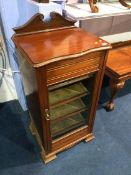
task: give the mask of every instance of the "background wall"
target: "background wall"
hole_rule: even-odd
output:
[[[17,96],[14,83],[12,76],[12,74],[9,64],[8,56],[6,50],[3,37],[2,32],[0,27],[0,103],[7,101],[13,100],[18,98],[17,97]],[[5,70],[6,69],[8,70]]]
[[[49,16],[50,11],[55,11],[61,13],[62,13],[61,5],[51,2],[48,4],[44,4],[36,3],[30,0],[12,0],[10,1],[0,0],[1,23],[1,26],[3,29],[6,46],[7,46],[8,56],[6,56],[6,63],[7,63],[6,67],[7,71],[3,71],[0,75],[1,80],[0,93],[1,97],[0,102],[8,101],[10,100],[17,99],[17,96],[23,109],[25,110],[27,109],[26,104],[21,77],[19,72],[17,56],[15,52],[15,48],[13,42],[11,41],[11,37],[14,33],[12,28],[19,26],[23,24],[35,14],[39,12],[44,14],[45,18],[48,18]],[[0,64],[0,68],[3,68],[2,63],[1,61]],[[13,73],[11,73],[12,69]],[[10,72],[10,75],[6,75],[9,74],[9,73]]]

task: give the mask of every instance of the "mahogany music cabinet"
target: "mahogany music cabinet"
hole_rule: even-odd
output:
[[[27,102],[31,118],[31,126],[32,132],[35,132],[42,149],[41,154],[44,161],[46,163],[56,158],[56,153],[68,148],[81,141],[82,140],[88,141],[94,138],[92,131],[94,122],[97,105],[103,77],[107,55],[107,50],[111,48],[109,44],[103,40],[74,26],[74,22],[66,19],[58,14],[54,12],[50,14],[51,18],[49,21],[43,21],[43,15],[37,14],[30,19],[25,25],[14,29],[15,33],[12,38],[15,44],[19,54],[19,63],[21,72],[23,79],[24,88],[27,99]]]

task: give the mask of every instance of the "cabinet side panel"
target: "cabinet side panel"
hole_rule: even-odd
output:
[[[23,84],[24,86],[24,90],[26,97],[28,107],[30,114],[33,119],[39,134],[42,141],[43,141],[43,134],[41,118],[40,106],[38,94],[38,91],[36,79],[35,70],[27,61],[27,60],[18,53],[19,57],[19,66],[22,77]]]
[[[108,51],[104,50],[106,51],[102,51],[103,53],[103,57],[101,57],[100,67],[102,68],[97,72],[97,74],[96,79],[94,83],[95,86],[94,87],[93,93],[92,104],[89,123],[89,128],[90,132],[92,132],[94,124],[96,113],[98,102],[100,95],[101,88],[104,74],[105,70],[106,63],[108,54]]]

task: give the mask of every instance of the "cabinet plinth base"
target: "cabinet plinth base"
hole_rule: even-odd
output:
[[[32,134],[33,136],[34,134],[37,141],[40,146],[41,150],[41,154],[40,152],[41,157],[45,164],[46,164],[51,161],[57,158],[58,157],[54,154],[46,154],[44,149],[42,145],[40,137],[35,126],[32,117],[31,120],[29,127]]]
[[[69,149],[70,148],[75,145],[75,144],[83,140],[85,140],[85,142],[88,142],[94,139],[95,137],[93,133],[88,134],[88,136],[83,138],[84,139],[80,139],[79,141],[77,139],[77,141],[70,144],[66,147],[63,148],[65,149],[59,149],[61,150],[54,151],[48,154],[46,154],[44,148],[43,148],[41,140],[37,130],[33,121],[32,116],[31,119],[30,125],[29,127],[32,134],[33,136],[34,134],[37,141],[41,148],[41,152],[40,154],[42,159],[45,164],[46,164],[53,160],[57,158],[56,153],[61,152],[63,150]]]
[[[93,133],[89,134],[87,138],[86,137],[85,142],[88,142],[94,139],[95,139],[95,137]]]
[[[41,153],[41,157],[45,164],[46,164],[53,160],[57,158],[58,157],[54,154],[49,155],[51,154],[48,155],[45,155],[45,152],[43,150]]]

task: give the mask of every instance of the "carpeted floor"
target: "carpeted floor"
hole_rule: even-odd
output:
[[[119,95],[115,100],[117,105],[115,110],[111,112],[106,112],[102,106],[108,98],[109,93],[108,88],[103,89],[101,95],[99,108],[97,111],[95,123],[94,127],[94,131],[96,139],[91,142],[86,143],[82,142],[71,148],[57,155],[57,159],[53,161],[46,165],[44,165],[40,158],[39,151],[40,150],[34,138],[31,134],[28,127],[29,121],[27,113],[22,111],[17,101],[12,101],[0,104],[0,175],[131,175],[131,81],[127,81],[125,88],[119,93]]]

